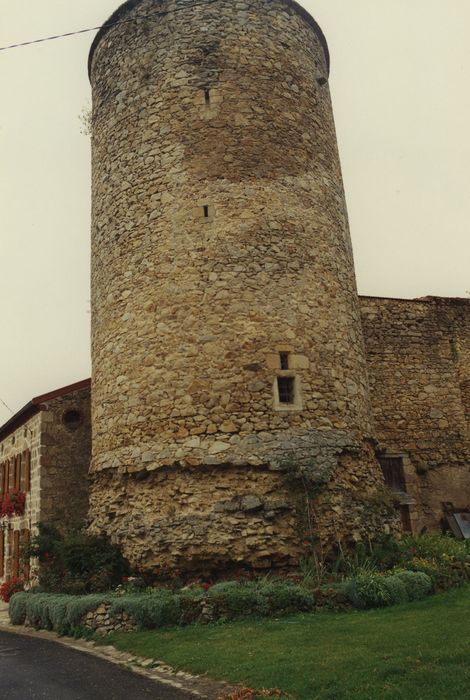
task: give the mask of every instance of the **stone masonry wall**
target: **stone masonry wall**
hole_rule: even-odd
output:
[[[43,522],[55,521],[69,526],[82,523],[86,520],[88,505],[88,473],[91,456],[90,388],[85,388],[52,399],[42,406],[42,421],[41,494],[40,514]]]
[[[340,455],[349,453],[351,477],[367,463],[373,489],[383,479],[367,445],[371,432],[367,376],[348,223],[328,83],[328,61],[321,31],[296,4],[285,0],[143,0],[124,4],[118,16],[137,20],[105,29],[94,44],[90,62],[93,101],[92,359],[93,363],[93,448],[90,515],[93,531],[105,531],[124,544],[132,561],[158,565],[169,554],[167,542],[171,540],[175,559],[188,550],[186,538],[193,538],[193,559],[220,558],[238,560],[284,559],[287,540],[296,538],[288,511],[252,524],[242,507],[225,519],[220,511],[207,521],[205,536],[181,524],[185,518],[198,518],[226,500],[241,504],[247,494],[269,501],[278,488],[281,502],[286,497],[272,468],[290,456],[312,462],[321,479],[327,473],[334,486]],[[293,400],[286,405],[279,398],[278,377],[293,379]],[[238,542],[240,532],[253,524],[252,547]],[[346,519],[337,526],[347,534],[360,524]],[[125,535],[134,517],[143,534]],[[363,493],[364,486],[347,479],[349,492]],[[159,17],[137,19],[158,11]]]
[[[458,508],[470,507],[470,300],[434,298],[404,300],[363,297],[360,299],[367,354],[376,434],[387,454],[405,456],[409,467],[406,471],[407,490],[416,502],[416,531],[438,528],[443,515],[442,502],[451,502]]]

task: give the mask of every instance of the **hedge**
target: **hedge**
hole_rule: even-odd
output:
[[[94,611],[103,603],[110,604],[110,618],[126,612],[140,629],[154,629],[194,623],[232,620],[249,617],[265,617],[312,611],[320,607],[345,607],[344,603],[357,608],[381,607],[423,598],[432,592],[433,584],[429,576],[420,572],[405,571],[387,575],[375,573],[360,575],[344,583],[312,592],[297,584],[284,582],[227,582],[214,585],[207,591],[196,589],[183,589],[178,593],[165,589],[153,589],[147,592],[123,595],[110,594],[72,595],[23,592],[15,594],[11,598],[9,610],[11,622],[15,625],[22,625],[27,621],[37,629],[53,630],[61,635],[76,635],[83,631],[83,618],[87,612]]]
[[[112,594],[96,594],[81,596],[24,592],[16,594],[11,598],[9,610],[11,622],[16,625],[24,624],[26,619],[34,628],[52,630],[62,635],[73,635],[80,631],[82,619],[87,612],[95,610],[103,603],[111,604],[110,616],[128,613],[140,629],[152,629],[193,623],[202,619],[207,622],[234,619],[253,616],[261,617],[313,610],[315,606],[315,596],[302,587],[291,583],[263,584],[253,582],[242,584],[231,584],[217,584],[207,591],[182,591],[178,594],[166,589],[156,589],[151,592],[119,596]]]

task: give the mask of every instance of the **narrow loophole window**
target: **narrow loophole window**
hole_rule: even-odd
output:
[[[210,107],[211,103],[210,95],[210,91],[209,89],[205,89],[204,91],[205,103],[206,107]]]
[[[203,215],[205,219],[208,219],[209,217],[209,205],[203,205]]]
[[[277,381],[278,383],[279,402],[283,404],[294,404],[294,377],[278,377]]]
[[[285,352],[281,352],[280,355],[280,366],[281,370],[288,370],[289,368],[289,353]]]

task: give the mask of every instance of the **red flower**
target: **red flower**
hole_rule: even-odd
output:
[[[10,517],[14,515],[21,515],[24,513],[26,500],[26,494],[19,490],[13,488],[10,492],[5,494],[0,506],[0,517]]]
[[[211,584],[206,582],[202,584],[202,588],[207,591],[211,586]]]
[[[8,603],[12,595],[17,592],[24,590],[24,584],[23,580],[19,577],[12,577],[0,586],[0,597],[4,602]]]

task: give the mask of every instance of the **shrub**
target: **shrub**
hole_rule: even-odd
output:
[[[65,622],[66,608],[69,597],[68,595],[61,595],[37,594],[45,597],[48,608],[48,614],[52,629],[60,635],[65,635],[68,631]],[[31,602],[31,608],[27,605],[27,616],[29,616],[30,609],[34,614],[34,597]],[[41,606],[39,602],[37,606]]]
[[[51,618],[51,608],[54,601],[43,594],[37,594],[39,595],[30,596],[26,602],[26,617],[30,624],[36,629],[44,629],[49,630],[53,629]]]
[[[286,583],[273,583],[264,585],[260,589],[261,595],[267,600],[268,614],[287,614],[295,612],[312,610],[315,605],[315,599],[311,592],[299,585]]]
[[[315,600],[313,594],[301,586],[286,582],[248,582],[240,583],[231,581],[217,584],[208,590],[205,600],[212,612],[213,617],[217,619],[234,619],[249,616],[264,616],[274,614],[287,614],[293,612],[306,611],[314,608]]]
[[[39,585],[44,591],[68,593],[79,595],[92,592],[105,591],[118,585],[124,576],[129,573],[129,566],[118,548],[102,538],[91,536],[79,530],[62,533],[52,524],[38,524],[38,535],[33,537],[25,557],[37,557],[39,561]]]
[[[417,537],[413,537],[409,536],[404,538],[399,543],[402,559],[405,558],[411,559],[416,557],[429,560],[442,561],[459,561],[463,562],[469,559],[470,549],[470,542],[458,540],[450,535],[430,534],[425,534]]]
[[[15,593],[11,598],[9,605],[9,616],[11,621],[13,625],[23,625],[25,621],[26,615],[26,603],[30,594],[24,592]]]
[[[361,609],[380,607],[384,607],[392,604],[392,594],[389,588],[384,582],[385,576],[378,574],[364,574],[345,582],[342,587],[343,592],[350,601],[354,607]]]
[[[137,594],[126,596],[113,600],[111,610],[111,615],[125,612],[129,614],[141,629],[150,629],[176,625],[180,622],[181,614],[181,605],[180,596],[174,594],[168,590],[162,589],[153,595]]]
[[[354,606],[361,609],[387,606],[424,598],[432,592],[433,586],[431,578],[426,573],[407,571],[398,571],[391,574],[380,574],[362,575],[341,584],[342,591]]]
[[[410,601],[422,599],[431,594],[433,589],[433,583],[431,577],[424,573],[417,571],[405,571],[394,574],[402,581],[406,588],[408,598]]]
[[[457,587],[467,582],[469,578],[469,571],[466,564],[461,561],[443,560],[440,561],[415,557],[405,564],[406,568],[414,572],[421,572],[427,575],[431,578],[435,591],[442,591],[453,587]]]
[[[409,598],[407,592],[407,588],[405,584],[397,574],[383,576],[383,584],[390,596],[391,604],[398,604],[408,602]]]
[[[248,582],[233,586],[225,589],[215,586],[208,590],[206,597],[207,604],[211,607],[213,618],[230,620],[247,616],[258,615],[262,616],[267,614],[269,609],[268,601],[262,594],[258,585],[254,582]]]

